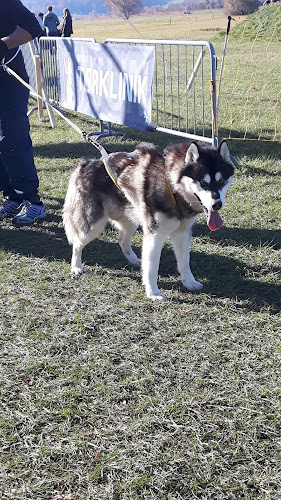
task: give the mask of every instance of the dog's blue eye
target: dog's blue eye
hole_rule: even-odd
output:
[[[225,180],[222,178],[220,178],[218,182],[219,185],[222,186],[225,184]]]

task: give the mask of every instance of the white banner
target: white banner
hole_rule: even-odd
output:
[[[71,110],[77,111],[101,120],[124,125],[141,130],[151,130],[152,89],[154,69],[155,53],[154,47],[146,46],[137,46],[121,44],[100,44],[87,41],[72,40],[67,38],[57,39],[57,53],[59,100],[61,106]]]

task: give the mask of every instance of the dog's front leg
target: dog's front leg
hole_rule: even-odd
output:
[[[177,261],[178,270],[180,274],[183,285],[190,291],[197,291],[202,289],[203,285],[199,282],[195,280],[192,273],[190,269],[190,246],[192,235],[192,226],[196,218],[192,218],[190,219],[186,219],[182,221],[179,227],[172,233],[170,237],[175,253]]]
[[[146,293],[147,297],[154,300],[164,299],[165,297],[159,290],[157,285],[157,281],[161,252],[164,242],[166,238],[161,234],[157,233],[153,233],[144,231],[142,251],[142,257],[141,261],[142,265],[142,278]]]

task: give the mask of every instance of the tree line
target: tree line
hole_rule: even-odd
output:
[[[150,10],[157,11],[182,11],[186,13],[192,10],[196,10],[224,8],[229,14],[236,15],[244,15],[249,14],[257,10],[261,4],[261,0],[184,0],[180,3],[170,3],[149,8],[145,8],[146,11]],[[144,9],[142,2],[142,0],[105,0],[105,6],[109,8],[115,15],[127,19],[132,15],[141,13]]]

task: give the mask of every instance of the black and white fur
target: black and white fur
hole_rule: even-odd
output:
[[[189,265],[190,255],[191,229],[198,213],[205,209],[211,215],[223,206],[226,192],[232,181],[233,171],[226,142],[222,141],[217,150],[210,146],[199,145],[195,141],[188,144],[169,145],[162,156],[152,145],[141,144],[131,153],[123,152],[111,154],[109,158],[109,166],[116,175],[120,191],[107,174],[102,160],[86,161],[77,166],[71,175],[63,211],[63,220],[66,234],[69,242],[73,247],[71,270],[75,276],[83,273],[81,257],[83,248],[101,232],[109,221],[119,230],[119,244],[124,255],[131,264],[142,267],[142,278],[147,297],[153,299],[164,298],[157,287],[157,281],[160,257],[164,243],[169,236],[173,246],[182,283],[190,291],[200,290],[203,286],[194,279]],[[139,224],[143,230],[143,241],[141,263],[131,246],[131,240]],[[167,177],[176,201],[174,205],[165,176],[165,166]]]

